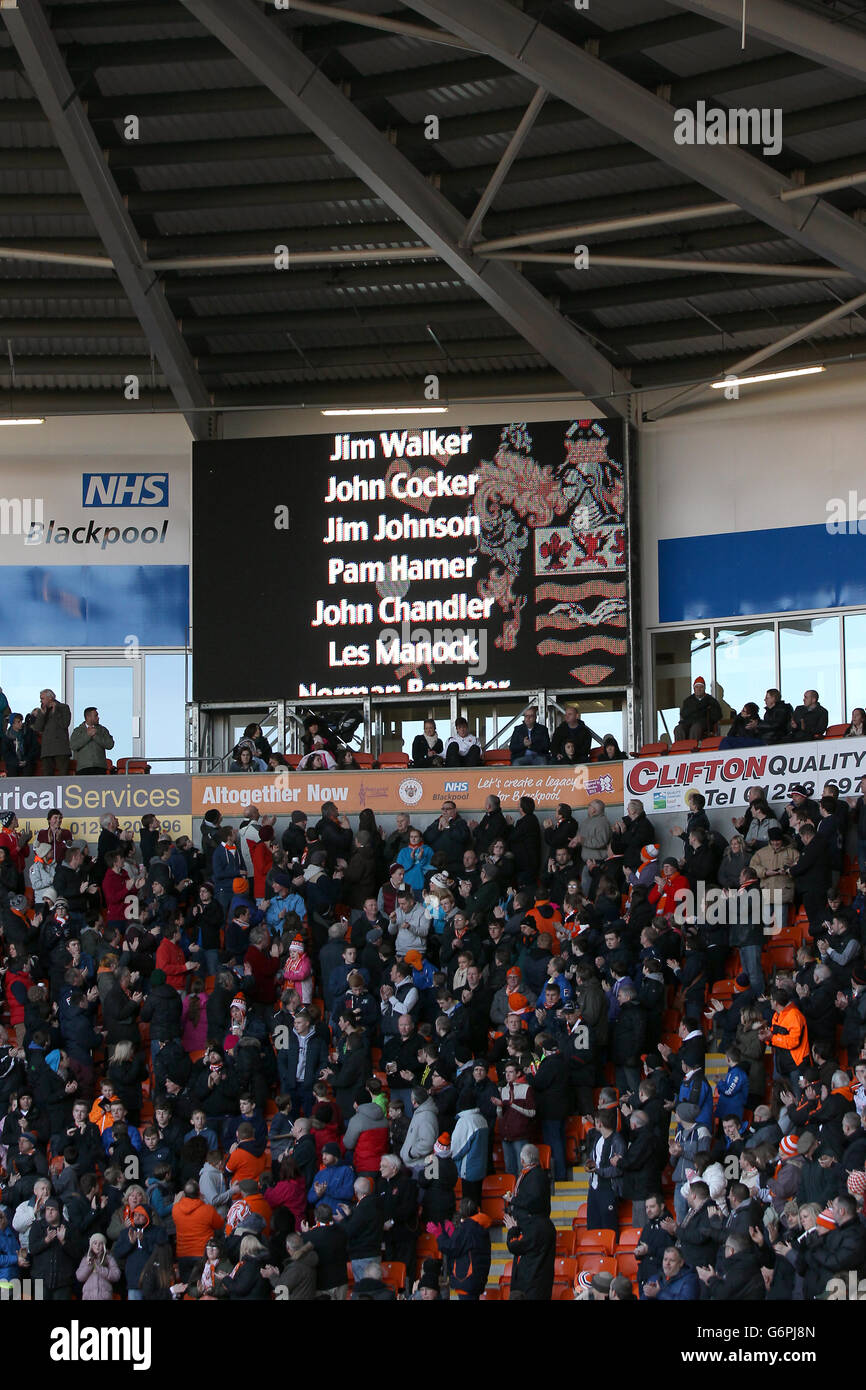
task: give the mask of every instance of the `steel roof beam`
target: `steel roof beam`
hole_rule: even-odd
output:
[[[192,411],[206,411],[212,404],[196,371],[180,329],[156,276],[144,267],[144,253],[135,228],[109,172],[61,54],[38,0],[4,0],[0,14],[27,73],[28,81],[46,113],[95,226],[179,408],[183,411],[195,438],[207,433],[207,416]]]
[[[674,107],[544,26],[531,20],[503,0],[433,0],[405,0],[411,9],[494,54],[504,65],[585,112],[602,125],[641,146],[663,162],[720,195],[861,280],[866,282],[866,229],[818,197],[801,203],[782,203],[779,194],[793,185],[768,165],[741,149],[724,144],[710,148],[674,142]]]
[[[784,0],[748,0],[745,9],[745,36],[800,54],[813,62],[862,81],[866,80],[866,36],[843,24],[834,22],[798,5],[788,3]],[[744,21],[744,0],[671,0],[679,7],[741,32]]]
[[[581,333],[574,329],[530,283],[509,266],[487,263],[459,246],[467,221],[295,46],[279,26],[247,0],[182,0],[188,9],[313,132],[319,135],[342,163],[357,172],[375,193],[481,297],[579,391],[608,410],[623,414],[627,402],[613,403],[611,393],[628,391],[628,383]]]

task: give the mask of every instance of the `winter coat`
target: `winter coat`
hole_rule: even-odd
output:
[[[314,1207],[320,1203],[327,1204],[334,1212],[343,1203],[351,1203],[354,1195],[354,1183],[356,1175],[354,1170],[346,1160],[337,1163],[321,1167],[315,1176],[307,1196],[308,1203]],[[325,1185],[325,1192],[320,1194],[315,1191],[316,1183]]]
[[[432,1099],[428,1099],[414,1110],[406,1137],[400,1153],[403,1163],[408,1167],[419,1166],[433,1151],[433,1147],[440,1131],[438,1112],[435,1103]]]
[[[358,1202],[349,1214],[341,1223],[347,1242],[347,1261],[380,1258],[384,1231],[384,1218],[375,1197],[369,1195]]]
[[[343,897],[351,908],[361,909],[366,898],[375,897],[378,889],[376,859],[374,847],[370,845],[357,848],[351,856],[343,875]]]
[[[490,1139],[487,1123],[478,1107],[468,1110],[459,1111],[451,1139],[452,1157],[457,1166],[460,1179],[473,1182],[482,1180],[487,1172],[488,1146]]]
[[[104,772],[107,766],[106,751],[114,748],[114,738],[103,725],[97,725],[92,736],[84,722],[73,730],[69,738],[69,746],[76,759],[76,766],[79,773],[86,770],[97,769]]]
[[[524,1215],[520,1219],[520,1224],[507,1230],[507,1247],[513,1259],[511,1290],[521,1292],[526,1299],[549,1301],[552,1294],[556,1253],[556,1229],[549,1217]]]
[[[199,1198],[190,1198],[183,1195],[173,1206],[171,1212],[175,1227],[177,1257],[204,1257],[206,1244],[214,1232],[222,1232],[224,1225],[224,1219],[215,1208]]]
[[[29,1272],[33,1279],[43,1280],[46,1291],[52,1292],[73,1286],[84,1248],[83,1242],[66,1221],[62,1220],[61,1224],[65,1225],[65,1237],[62,1243],[56,1236],[50,1242],[46,1237],[48,1227],[46,1221],[42,1218],[35,1220],[29,1232],[28,1249],[30,1260]]]
[[[41,734],[41,753],[42,757],[70,755],[69,726],[71,722],[71,712],[69,706],[56,701],[51,710],[40,709],[33,718],[33,727],[37,734]]]
[[[396,923],[389,926],[389,931],[393,936],[396,932],[395,951],[398,957],[404,957],[408,951],[416,951],[424,956],[431,925],[430,918],[422,903],[418,904],[407,913],[398,907],[396,911]]]
[[[404,882],[416,892],[423,892],[425,873],[432,863],[433,851],[428,844],[423,844],[415,847],[406,846],[399,850],[396,861],[404,870]]]
[[[306,1242],[293,1257],[289,1259],[280,1273],[271,1276],[270,1281],[272,1287],[282,1299],[289,1301],[312,1301],[316,1296],[318,1255],[312,1244]]]
[[[450,1234],[444,1229],[437,1238],[438,1247],[445,1261],[451,1288],[464,1298],[477,1299],[486,1287],[491,1261],[491,1240],[489,1230],[490,1221],[482,1212],[471,1218],[460,1221]]]
[[[764,1065],[765,1043],[760,1039],[758,1029],[747,1028],[740,1024],[736,1030],[735,1041],[744,1065],[748,1065],[749,1075],[749,1093],[763,1096],[767,1086],[767,1076]]]
[[[223,1290],[230,1299],[237,1301],[265,1301],[270,1299],[271,1293],[270,1285],[261,1272],[264,1261],[253,1257],[248,1257],[241,1261],[233,1274],[222,1281]]]
[[[120,1279],[121,1271],[112,1254],[107,1253],[103,1263],[92,1262],[87,1254],[81,1261],[76,1272],[76,1278],[82,1285],[82,1301],[110,1301],[113,1297],[113,1287]]]
[[[265,1190],[265,1199],[272,1208],[284,1207],[293,1215],[295,1223],[295,1230],[299,1230],[301,1221],[305,1218],[307,1208],[306,1187],[303,1178],[299,1177],[294,1179],[281,1181]]]
[[[151,1039],[155,1041],[167,1041],[180,1035],[182,1026],[183,1002],[176,988],[168,982],[152,988],[144,1001],[141,1011],[141,1021],[145,1023],[149,1022]]]
[[[356,1173],[377,1173],[381,1157],[388,1152],[389,1144],[388,1121],[377,1104],[366,1102],[359,1106],[348,1125],[343,1140],[346,1150],[351,1152],[352,1160]]]
[[[140,1036],[137,1021],[140,1005],[129,997],[119,984],[115,981],[102,1000],[103,1018],[107,1031],[107,1044],[112,1045],[122,1041],[131,1041],[137,1049],[140,1044]]]
[[[716,1105],[716,1119],[720,1121],[729,1116],[734,1116],[738,1121],[742,1119],[749,1092],[749,1076],[741,1066],[735,1066],[730,1068],[718,1084],[718,1099]]]

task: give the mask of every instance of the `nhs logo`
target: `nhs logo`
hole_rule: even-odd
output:
[[[468,792],[469,786],[468,781],[446,781],[444,787],[445,793],[455,793]]]
[[[82,482],[83,504],[84,508],[97,507],[167,507],[169,498],[169,481],[167,473],[140,474],[136,473],[84,473]]]

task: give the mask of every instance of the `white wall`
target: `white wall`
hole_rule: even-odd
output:
[[[741,388],[739,401],[721,401],[641,426],[638,447],[643,619],[646,628],[659,624],[657,542],[661,539],[826,523],[828,498],[845,497],[851,489],[866,493],[866,369],[862,364],[830,368],[819,377]],[[644,412],[670,398],[670,391],[640,401]]]

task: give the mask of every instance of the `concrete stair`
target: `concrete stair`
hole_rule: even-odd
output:
[[[570,1230],[579,1206],[588,1199],[589,1176],[583,1167],[577,1166],[571,1170],[571,1179],[557,1184],[551,1200],[551,1218],[558,1229]],[[491,1266],[487,1287],[496,1287],[510,1257],[504,1239],[504,1228],[496,1227],[493,1233]],[[706,1057],[705,1074],[710,1085],[714,1086],[728,1069],[724,1054],[708,1053]]]

